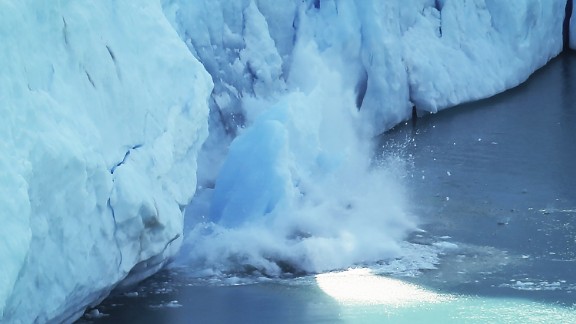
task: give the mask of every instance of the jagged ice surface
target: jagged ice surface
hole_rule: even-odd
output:
[[[207,134],[207,97],[211,88],[210,78],[180,40],[165,18],[158,1],[142,1],[132,4],[111,1],[42,3],[31,1],[4,1],[0,6],[0,113],[0,167],[0,221],[0,323],[61,322],[79,316],[86,306],[102,298],[136,266],[132,274],[134,279],[156,271],[163,262],[177,251],[182,235],[182,209],[194,193],[196,181],[196,154]]]

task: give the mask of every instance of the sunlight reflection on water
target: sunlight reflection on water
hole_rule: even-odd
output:
[[[398,307],[413,304],[442,302],[454,299],[455,297],[449,295],[436,293],[422,288],[416,285],[407,283],[400,280],[385,277],[374,274],[372,270],[364,268],[358,268],[340,272],[320,274],[316,276],[316,281],[319,287],[327,294],[343,304],[386,305]]]
[[[321,290],[344,306],[341,311],[340,318],[345,323],[356,323],[360,321],[364,323],[381,323],[383,319],[396,323],[554,323],[576,323],[576,313],[574,307],[561,307],[557,305],[549,305],[521,299],[499,298],[487,298],[437,293],[414,284],[404,282],[401,280],[384,277],[376,274],[371,269],[360,268],[337,272],[320,274],[315,277],[317,283]]]

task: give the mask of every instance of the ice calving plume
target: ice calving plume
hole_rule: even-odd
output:
[[[357,116],[353,93],[342,88],[338,80],[340,76],[326,69],[318,75],[328,77],[308,91],[295,91],[284,95],[233,141],[226,160],[216,181],[210,213],[210,221],[217,223],[207,231],[204,224],[199,224],[189,238],[192,259],[202,266],[211,266],[225,271],[240,266],[252,266],[268,274],[279,274],[278,262],[300,270],[319,271],[342,267],[358,262],[378,260],[396,254],[396,244],[411,225],[405,212],[403,189],[393,171],[372,166],[369,157],[369,145],[360,140],[354,127]]]
[[[248,124],[231,144],[225,161],[216,180],[208,220],[197,224],[188,236],[186,253],[194,266],[221,272],[253,269],[268,275],[278,275],[283,271],[300,271],[315,272],[344,267],[360,262],[378,260],[397,255],[399,251],[397,244],[414,225],[406,211],[404,189],[401,182],[402,171],[380,166],[372,160],[371,140],[361,128],[361,117],[356,104],[356,93],[346,74],[356,72],[346,61],[335,55],[334,49],[321,50],[312,30],[322,25],[321,17],[303,18],[299,23],[315,25],[303,29],[293,50],[291,63],[285,83],[286,89],[264,99],[254,98],[245,101],[244,109],[259,109],[248,114]],[[262,113],[259,106],[269,105]]]

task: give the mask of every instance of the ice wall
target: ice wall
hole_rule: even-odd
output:
[[[0,323],[26,323],[67,322],[81,315],[85,307],[105,297],[118,283],[139,279],[157,270],[180,246],[182,234],[182,209],[194,193],[196,184],[196,153],[207,135],[208,96],[213,85],[201,64],[193,57],[164,17],[159,1],[118,2],[110,0],[91,2],[66,1],[52,2],[22,1],[1,1],[0,6],[0,167]]]
[[[425,6],[421,13],[403,36],[404,56],[408,73],[410,89],[410,98],[417,108],[433,112],[466,101],[479,99],[493,95],[515,86],[526,80],[532,72],[541,67],[562,50],[562,27],[566,0],[542,0],[506,1],[491,0],[457,1],[435,1],[435,6]]]
[[[313,0],[303,1],[290,0],[281,2],[266,0],[210,1],[196,0],[190,1],[164,0],[164,6],[168,16],[193,53],[200,59],[214,78],[213,109],[217,115],[215,123],[223,124],[227,133],[235,133],[238,127],[246,125],[263,107],[256,108],[248,99],[252,97],[269,98],[286,89],[283,83],[291,74],[294,47],[304,35],[312,35],[322,54],[332,57],[331,68],[346,76],[347,81],[355,91],[367,133],[379,133],[410,117],[412,104],[421,110],[433,112],[464,102],[487,97],[520,84],[534,71],[560,52],[562,48],[562,24],[566,0],[535,0],[509,1],[487,0],[457,1],[452,0],[366,1]]]

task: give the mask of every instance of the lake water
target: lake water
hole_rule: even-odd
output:
[[[420,218],[422,231],[411,235],[410,241],[418,246],[442,247],[437,268],[393,277],[379,276],[377,264],[349,271],[288,279],[242,278],[192,278],[186,269],[165,270],[144,282],[129,293],[109,298],[96,308],[106,316],[88,316],[78,321],[82,323],[362,323],[518,323],[576,323],[576,150],[576,54],[562,54],[534,75],[525,84],[495,97],[423,117],[395,128],[379,139],[385,154],[399,154],[410,165],[407,176],[412,212]]]

